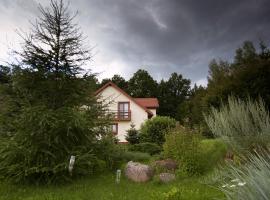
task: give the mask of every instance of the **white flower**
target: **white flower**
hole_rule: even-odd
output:
[[[232,185],[230,186],[231,188],[236,187],[236,185]]]
[[[243,186],[247,183],[245,182],[240,182],[239,181],[238,186]]]
[[[230,185],[226,184],[222,186],[224,188]]]
[[[231,182],[239,182],[240,180],[236,178],[236,179],[231,180]]]

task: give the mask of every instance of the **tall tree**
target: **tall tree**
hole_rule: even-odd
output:
[[[239,98],[244,99],[250,96],[252,99],[256,99],[261,96],[266,103],[269,109],[270,107],[270,98],[269,94],[270,90],[270,84],[269,80],[270,72],[270,56],[269,49],[265,45],[261,44],[260,48],[260,52],[257,52],[254,46],[251,42],[248,41],[243,43],[242,47],[236,50],[234,62],[230,63],[225,61],[215,62],[210,63],[209,72],[208,82],[207,93],[204,99],[205,103],[209,106],[214,106],[219,108],[221,101],[226,102],[229,95],[233,95]]]
[[[41,15],[33,26],[31,33],[27,35],[20,34],[24,41],[21,52],[16,52],[19,60],[19,67],[13,74],[12,81],[12,88],[17,96],[17,102],[20,106],[20,112],[13,118],[14,124],[14,129],[10,135],[5,138],[6,145],[2,145],[1,149],[0,170],[0,175],[15,181],[45,182],[62,181],[69,179],[68,170],[67,172],[70,155],[76,156],[75,168],[72,175],[88,174],[94,167],[97,157],[96,150],[100,140],[96,139],[104,132],[98,130],[103,125],[102,110],[93,95],[94,88],[92,84],[95,79],[94,75],[87,73],[80,75],[83,72],[82,67],[90,58],[90,51],[84,48],[84,38],[77,25],[73,23],[75,15],[71,15],[62,0],[52,0],[49,8],[39,7]]]
[[[170,77],[167,81],[162,80],[159,85],[159,95],[160,107],[158,111],[159,115],[166,115],[175,118],[177,118],[177,110],[179,107],[189,95],[190,84],[190,80],[188,79],[183,78],[182,74],[172,73]]]
[[[22,47],[23,51],[16,52],[20,61],[19,65],[26,70],[22,70],[19,74],[20,83],[20,87],[28,88],[33,100],[43,101],[46,105],[52,108],[57,108],[68,104],[72,105],[80,99],[81,95],[84,91],[81,84],[81,80],[76,77],[84,70],[81,68],[90,58],[90,51],[85,46],[84,38],[77,25],[72,22],[73,18],[77,15],[71,15],[68,11],[67,7],[63,4],[62,0],[60,0],[58,5],[57,1],[51,1],[51,9],[47,8],[39,7],[41,15],[33,26],[30,33],[25,35],[20,34],[24,42]],[[25,76],[20,76],[22,72]]]
[[[128,84],[128,82],[121,76],[117,74],[113,76],[111,80],[111,81],[117,85],[119,87],[124,90],[127,90]]]
[[[130,95],[134,97],[155,97],[157,94],[157,88],[158,84],[157,83],[150,75],[146,70],[139,69],[138,71],[134,73],[133,77],[131,77],[128,83],[128,90]]]
[[[104,85],[110,81],[116,84],[117,86],[126,91],[127,90],[128,82],[121,76],[117,74],[116,74],[110,79],[111,78],[106,78],[101,81],[100,86],[100,87]]]

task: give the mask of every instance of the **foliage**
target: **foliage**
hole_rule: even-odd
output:
[[[210,139],[206,140],[202,140],[200,135],[190,130],[183,128],[179,128],[171,132],[166,135],[166,141],[163,146],[164,151],[164,155],[169,158],[175,159],[179,164],[180,173],[191,176],[192,175],[200,175],[205,173],[209,171],[225,156],[226,152],[226,147],[221,141]]]
[[[177,114],[176,110],[181,107],[179,107],[181,103],[183,103],[188,96],[189,94],[190,84],[190,80],[188,79],[183,78],[182,74],[172,73],[170,77],[167,81],[161,80],[158,87],[159,94],[158,92],[158,97],[160,104],[160,106],[158,110],[158,114],[161,115],[169,116],[178,120],[182,119],[179,112]]]
[[[100,84],[99,87],[103,86],[104,85],[110,81],[117,85],[117,86],[125,91],[127,91],[128,86],[128,82],[121,76],[117,74],[116,74],[110,79],[103,79]]]
[[[226,194],[227,199],[231,200],[235,199],[240,200],[246,200],[261,199],[266,200],[270,198],[269,186],[270,182],[270,155],[267,153],[263,155],[255,154],[249,154],[248,162],[240,167],[237,167],[233,165],[230,165],[229,169],[227,169],[229,173],[227,177],[226,177],[228,181],[224,183],[224,181],[220,187],[220,190]]]
[[[203,164],[204,170],[204,172],[212,172],[219,164],[223,164],[224,163],[224,159],[228,150],[227,146],[222,140],[218,139],[204,139],[200,142],[201,154],[201,159]]]
[[[227,104],[228,96],[232,95],[242,100],[249,98],[256,101],[260,96],[264,101],[268,110],[270,109],[270,98],[269,94],[270,86],[269,78],[270,74],[270,51],[268,47],[262,43],[260,43],[260,47],[256,49],[251,41],[245,41],[242,46],[235,51],[235,58],[233,62],[229,62],[225,60],[212,60],[209,65],[208,83],[206,88],[194,86],[194,88],[190,90],[187,98],[178,106],[175,118],[179,120],[187,126],[194,128],[199,127],[207,136],[211,136],[211,132],[208,131],[203,120],[203,113],[208,113],[210,107],[218,108],[223,104]],[[255,50],[259,48],[259,51]]]
[[[165,139],[165,137],[164,137],[167,132],[176,126],[176,122],[173,118],[161,116],[158,116],[148,120],[142,125],[141,130],[141,135],[140,135],[142,143],[143,142],[148,142],[155,143],[159,145],[161,145],[164,143]]]
[[[93,173],[102,162],[97,150],[101,142],[97,139],[105,137],[107,133],[104,129],[108,121],[104,116],[103,109],[93,95],[95,75],[87,73],[81,76],[83,64],[90,60],[90,52],[84,45],[83,37],[76,24],[72,22],[75,16],[71,15],[62,1],[52,0],[49,8],[40,7],[40,16],[33,26],[31,34],[21,35],[23,41],[22,52],[14,52],[19,62],[11,71],[10,86],[11,93],[0,92],[8,97],[1,102],[7,110],[0,114],[0,131],[8,131],[8,134],[2,135],[1,140],[0,171],[1,177],[17,182],[46,183],[69,181],[68,167],[70,156],[75,154],[76,158],[73,174],[74,177]]]
[[[135,129],[135,125],[133,124],[131,124],[131,128],[128,130],[127,131],[126,139],[131,145],[134,144],[138,144],[139,142],[139,131]]]
[[[12,88],[13,88],[12,83],[12,77],[13,73],[10,67],[0,65],[0,134],[1,136],[8,135],[12,132],[14,126],[13,125],[13,117],[17,115],[19,110],[19,105],[16,103],[15,98],[15,93]]]
[[[136,151],[148,153],[151,155],[158,154],[162,151],[160,150],[162,150],[160,146],[154,143],[144,142],[146,143],[142,143],[131,145],[129,146],[129,150],[132,151]]]
[[[133,161],[137,161],[137,162],[150,160],[151,156],[147,153],[146,152],[130,151],[122,144],[120,144],[116,145],[112,144],[112,140],[108,137],[107,140],[103,140],[102,145],[99,145],[97,151],[95,151],[98,156],[99,154],[99,159],[103,161],[105,161],[106,167],[105,165],[105,169],[114,170],[118,169],[125,163],[132,160]]]
[[[270,67],[269,69],[270,61],[270,51],[262,42],[260,45],[260,52],[256,52],[254,45],[250,42],[246,40],[240,48],[236,50],[235,55],[235,59],[233,63],[229,63],[225,61],[218,62],[214,60],[210,65],[209,69],[210,69],[209,73],[208,82],[207,94],[204,100],[207,105],[216,106],[214,107],[220,106],[221,101],[226,102],[229,95],[233,95],[241,99],[249,97],[253,99],[257,99],[259,95],[266,103],[269,110],[270,101],[269,92],[269,83]]]
[[[230,145],[234,149],[242,153],[250,152],[254,150],[266,149],[269,145],[270,141],[270,121],[269,114],[265,107],[265,105],[262,100],[254,102],[249,99],[246,102],[235,98],[231,96],[228,100],[228,105],[223,105],[219,110],[212,108],[210,115],[205,117],[207,123],[212,132],[216,135],[220,137]]]
[[[201,153],[200,142],[200,136],[197,134],[183,128],[177,128],[179,129],[173,131],[166,135],[166,141],[163,146],[164,151],[164,155],[169,158],[171,158],[177,161],[182,172],[188,175],[196,175],[204,173],[204,167],[202,161],[201,163],[200,151]]]
[[[69,179],[67,171],[70,155],[76,155],[76,161],[74,171],[74,175],[80,175],[91,174],[96,164],[97,156],[94,151],[94,147],[97,142],[97,132],[92,129],[94,120],[90,120],[92,115],[91,110],[82,111],[68,108],[63,108],[56,110],[49,110],[43,107],[33,107],[25,109],[16,121],[15,131],[11,137],[2,138],[1,149],[1,159],[0,174],[6,178],[15,182],[42,182],[49,183],[59,181],[65,181]]]
[[[151,156],[147,153],[141,152],[130,151],[126,151],[122,153],[121,158],[124,159],[122,160],[126,162],[129,161],[146,161],[150,160]]]
[[[1,85],[7,83],[9,83],[11,78],[11,72],[10,68],[6,66],[0,65],[0,83]]]
[[[135,72],[128,82],[128,88],[129,94],[133,97],[155,97],[157,93],[157,82],[151,77],[147,71],[140,69],[136,72]]]
[[[115,138],[113,134],[108,134],[105,136],[103,136],[101,140],[99,140],[95,143],[94,150],[95,155],[98,155],[99,162],[104,162],[105,165],[103,170],[109,169],[110,170],[114,170],[118,168],[119,168],[123,161],[122,156],[123,152],[127,151],[125,150],[127,149],[122,148],[121,149],[122,145],[117,145],[116,141],[115,143]]]

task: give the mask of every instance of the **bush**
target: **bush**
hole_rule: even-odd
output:
[[[128,131],[127,129],[127,133],[126,140],[131,144],[138,144],[139,142],[139,134],[138,130],[135,129],[135,125],[133,124],[131,124],[131,127]]]
[[[91,110],[82,111],[71,108],[63,108],[56,110],[51,110],[42,106],[37,106],[30,108],[26,108],[16,119],[16,125],[15,130],[11,136],[1,138],[0,161],[1,159],[0,174],[7,179],[16,182],[47,183],[58,182],[63,182],[71,179],[68,170],[69,160],[72,155],[76,156],[72,178],[77,176],[81,176],[93,173],[98,165],[99,155],[97,150],[102,140],[98,141],[97,136],[102,133],[98,131],[98,127],[93,128],[93,123],[95,119],[93,119]]]
[[[246,153],[254,150],[265,149],[269,146],[270,142],[270,121],[269,114],[265,107],[264,103],[260,100],[259,102],[252,102],[250,99],[246,102],[230,97],[228,101],[228,105],[223,105],[219,110],[212,108],[209,116],[205,116],[206,121],[210,129],[215,135],[221,137],[229,145],[235,150],[245,154]]]
[[[155,143],[159,145],[161,145],[164,143],[165,139],[165,134],[170,130],[176,126],[176,122],[173,118],[161,116],[158,116],[148,120],[142,125],[141,130],[141,135],[140,135],[142,143],[143,142],[148,142]]]
[[[123,152],[121,156],[122,160],[127,162],[128,161],[135,161],[139,162],[142,161],[146,161],[150,160],[151,156],[147,153],[140,152],[136,152],[126,151],[127,152]]]
[[[151,155],[158,154],[161,152],[162,148],[158,145],[154,143],[145,142],[147,143],[143,143],[132,145],[129,146],[129,150],[132,151],[136,151],[148,153]]]
[[[124,145],[117,145],[114,140],[114,136],[113,135],[109,135],[105,137],[104,137],[96,142],[94,153],[99,156],[98,157],[100,160],[105,162],[105,169],[112,170],[119,168],[123,161],[122,160],[122,153],[126,150],[121,147]]]
[[[222,140],[218,139],[204,139],[200,142],[201,156],[204,160],[204,165],[205,171],[211,170],[215,166],[221,161],[225,158],[226,154],[228,149],[226,145]]]
[[[166,141],[163,146],[164,151],[164,155],[169,158],[175,159],[179,164],[180,172],[190,176],[195,175],[200,175],[205,173],[212,169],[224,156],[226,153],[226,148],[222,142],[214,140],[202,140],[200,135],[190,130],[182,128],[179,128],[166,135]]]

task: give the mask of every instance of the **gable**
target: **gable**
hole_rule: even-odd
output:
[[[109,82],[106,84],[98,90],[97,91],[95,94],[97,96],[101,96],[102,99],[106,101],[106,103],[112,102],[110,103],[125,102],[130,102],[131,105],[135,105],[130,107],[132,107],[137,109],[142,110],[148,114],[152,116],[153,114],[150,110],[145,107],[137,102],[130,96],[125,92],[113,83],[111,82]]]

